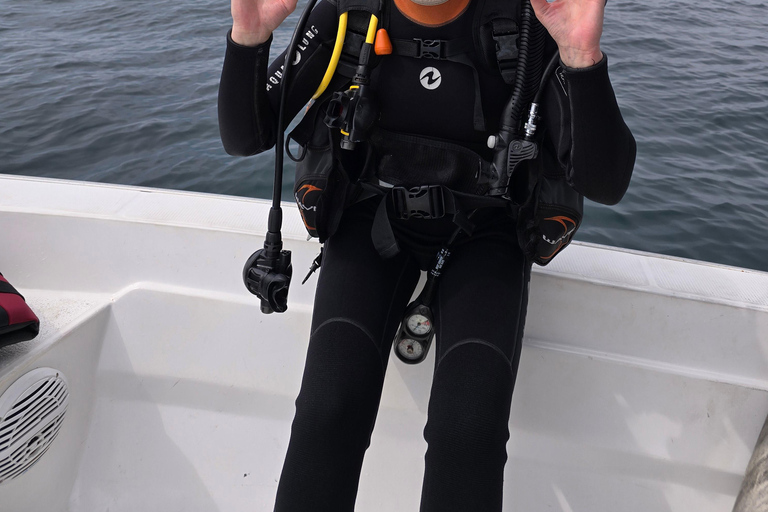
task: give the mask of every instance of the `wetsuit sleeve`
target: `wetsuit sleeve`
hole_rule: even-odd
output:
[[[285,51],[268,66],[269,50],[272,39],[255,47],[245,47],[233,42],[229,33],[218,95],[218,113],[220,134],[225,151],[234,156],[249,156],[268,150],[275,145],[279,101],[282,88],[282,69],[285,58]],[[320,82],[329,62],[337,26],[336,7],[328,1],[321,1],[312,12],[298,49],[298,62],[294,61],[285,119],[286,125],[308,101]]]
[[[544,144],[553,144],[552,152],[557,156],[559,169],[574,189],[589,199],[604,204],[611,205],[619,202],[628,188],[634,165],[636,153],[636,143],[622,116],[608,74],[606,56],[602,61],[587,69],[570,69],[561,64],[547,86],[544,114],[550,135]]]

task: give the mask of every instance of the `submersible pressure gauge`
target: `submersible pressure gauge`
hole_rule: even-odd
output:
[[[408,364],[417,364],[425,359],[429,348],[434,338],[433,317],[430,308],[417,299],[407,309],[399,331],[395,339],[395,353],[400,360]]]

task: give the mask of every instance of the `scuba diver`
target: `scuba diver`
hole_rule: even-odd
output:
[[[521,211],[535,202],[535,212],[548,210],[541,198],[561,186],[581,206],[582,196],[604,204],[617,204],[628,187],[635,160],[635,140],[623,121],[608,75],[606,57],[600,48],[605,2],[594,0],[320,0],[309,15],[286,85],[282,79],[285,53],[268,64],[272,33],[296,7],[296,0],[231,0],[233,26],[229,33],[219,92],[219,119],[222,142],[229,155],[250,156],[276,145],[280,94],[286,86],[285,124],[315,97],[291,138],[300,144],[296,199],[309,232],[324,242],[306,362],[288,448],[276,496],[275,511],[354,511],[363,457],[371,439],[393,340],[397,356],[408,363],[422,360],[434,337],[435,365],[424,436],[427,442],[421,511],[501,511],[511,400],[520,358],[532,261],[545,264],[554,254],[536,256],[523,233]],[[561,214],[545,219],[565,227],[562,236],[543,234],[537,238],[561,250],[578,226]],[[422,271],[430,273],[420,299],[408,306]],[[306,179],[321,176],[324,186]],[[334,194],[321,194],[334,183]]]

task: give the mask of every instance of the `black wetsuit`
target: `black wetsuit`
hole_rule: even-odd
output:
[[[455,227],[449,219],[392,221],[402,251],[391,259],[381,259],[370,238],[376,200],[367,200],[347,209],[336,233],[328,239],[317,288],[309,349],[288,450],[277,494],[275,511],[353,511],[363,457],[370,441],[394,334],[420,274]],[[428,444],[421,511],[501,511],[510,404],[519,360],[525,316],[530,267],[519,250],[512,221],[489,209],[472,219],[479,226],[473,236],[459,241],[441,279],[433,309],[437,331],[436,364],[424,436]],[[565,70],[550,83],[544,98],[543,125],[547,131],[542,147],[547,165],[568,177],[570,183],[588,198],[610,204],[617,202],[626,190],[634,163],[635,143],[620,114],[608,77],[605,61],[585,70]],[[480,70],[481,95],[486,131],[475,131],[475,83],[471,68],[456,62],[422,60],[394,55],[381,59],[372,80],[382,106],[379,128],[454,141],[488,157],[484,142],[497,128],[499,115],[510,91],[499,75]],[[269,149],[274,144],[282,55],[267,69],[268,43],[252,49],[238,46],[229,39],[219,94],[220,129],[226,151],[236,155],[249,155]],[[309,22],[311,32],[292,82],[288,111],[292,116],[305,104],[317,86],[329,60],[337,25],[335,6],[323,0],[315,9]],[[387,28],[392,39],[449,39],[468,34],[473,12],[473,6],[453,22],[438,28],[426,28],[409,21],[392,7]],[[442,74],[439,88],[426,89],[418,79],[423,69],[432,65]]]

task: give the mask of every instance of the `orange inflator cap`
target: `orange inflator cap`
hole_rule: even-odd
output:
[[[382,28],[377,31],[375,38],[374,47],[374,51],[376,55],[391,55],[393,50],[391,41],[386,30]]]

